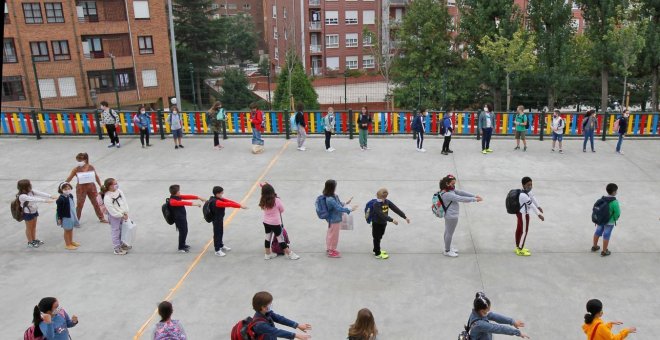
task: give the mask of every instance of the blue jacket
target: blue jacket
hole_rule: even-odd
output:
[[[348,208],[344,207],[342,203],[337,195],[333,197],[326,197],[325,201],[326,201],[327,206],[329,214],[328,222],[332,224],[333,223],[338,223],[342,221],[342,213],[350,214],[351,210]]]
[[[253,329],[257,335],[264,335],[264,340],[275,340],[279,338],[295,339],[295,333],[279,329],[275,327],[275,322],[295,329],[299,324],[295,322],[273,312],[274,311],[268,311],[265,315],[258,312],[254,314],[254,318],[264,318],[269,322],[260,322],[255,324]]]
[[[66,312],[63,309],[61,312],[52,317],[51,323],[49,324],[42,321],[39,325],[39,327],[42,332],[44,337],[48,340],[69,340],[69,335],[68,328],[74,327],[76,325],[70,318]]]
[[[151,121],[149,114],[150,113],[145,112],[144,114],[140,113],[139,112],[137,116],[139,120],[137,124],[140,129],[144,129],[149,128]]]
[[[512,326],[515,320],[511,318],[492,312],[488,313],[486,317],[482,317],[473,310],[469,318],[468,325],[469,327],[471,324],[470,331],[470,340],[492,340],[492,334],[500,334],[516,336],[520,336],[521,332]],[[490,321],[494,321],[496,323],[491,323]]]

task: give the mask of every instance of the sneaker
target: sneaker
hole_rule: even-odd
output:
[[[114,249],[114,255],[125,255],[128,253],[124,250],[119,248],[120,249]]]
[[[443,251],[443,255],[450,257],[458,257],[458,254],[455,252],[451,250],[449,252],[445,251]]]
[[[331,146],[328,150],[329,152],[333,152],[337,150],[336,149],[332,147]]]
[[[120,143],[117,143],[116,147],[119,148],[121,147]]]
[[[488,149],[485,150],[489,153],[492,153],[493,151],[493,150],[488,148]]]
[[[427,151],[423,148],[419,149],[420,152],[424,153]]]
[[[482,150],[482,154],[487,154],[488,153],[487,150],[483,149],[485,150]]]
[[[299,256],[293,252],[288,252],[290,253],[286,256],[291,260],[296,260],[300,259],[300,256]]]
[[[225,254],[222,250],[217,250],[219,251],[215,251],[215,255],[221,257],[222,257],[226,256],[226,252]]]
[[[77,247],[72,244],[73,245],[65,245],[65,247],[63,247],[67,250],[75,250],[79,248]]]
[[[180,144],[179,145],[180,148],[184,148],[184,146]]]
[[[524,146],[523,151],[526,152],[527,150],[527,146]],[[491,152],[492,152],[492,151],[491,150]]]
[[[264,257],[265,260],[269,260],[274,258],[278,256],[277,254],[273,253],[269,254],[265,254]]]
[[[341,256],[341,255],[338,251],[330,250],[332,251],[328,251],[327,256],[331,258],[340,258]]]
[[[27,248],[36,248],[33,242],[27,242]]]
[[[45,244],[45,242],[38,239],[35,239],[34,242],[37,243],[39,244],[37,245],[41,245]]]
[[[128,250],[132,249],[132,246],[126,245],[127,244],[122,244],[121,247],[121,249],[128,251]]]
[[[551,148],[551,152],[555,152],[555,151],[554,147],[552,150]]]
[[[153,145],[151,144],[146,144],[147,147],[151,147]]]
[[[221,247],[221,250],[226,252],[231,251],[231,248],[226,246],[222,246],[224,247]]]
[[[32,240],[34,241],[31,241],[31,244],[33,248],[38,248],[41,244],[36,241],[36,240]]]
[[[80,245],[80,243],[73,241],[72,240],[71,244],[76,247],[79,247]]]
[[[530,256],[531,254],[527,249],[523,249],[517,248],[515,250],[516,255],[521,256]]]
[[[143,150],[145,148],[147,147],[144,145],[142,145]]]
[[[596,245],[597,246],[592,246],[591,249],[592,252],[595,252],[601,249],[600,246]]]
[[[184,249],[178,249],[178,252],[181,253],[189,253],[190,250],[186,248],[182,248]]]
[[[582,151],[586,153],[586,149],[582,149],[584,150]]]
[[[175,149],[178,149],[179,147],[175,145]]]
[[[375,258],[380,259],[388,259],[389,257],[389,256],[386,252],[380,251],[382,252],[378,255],[375,255]]]
[[[611,252],[608,250],[603,251],[601,252],[601,256],[603,257],[611,255]]]
[[[590,150],[593,152],[591,153],[595,153],[596,152],[595,149]]]
[[[114,143],[112,144],[111,144],[106,147],[111,148],[112,148],[116,146]]]
[[[449,150],[446,151],[449,153],[454,153],[454,151],[449,149]]]
[[[213,147],[213,149],[217,150],[221,150],[220,149],[219,145],[217,145]]]
[[[190,250],[192,248],[188,245],[184,245],[184,249]]]
[[[622,155],[625,153],[622,151],[617,151],[617,153]]]
[[[519,148],[521,147],[517,146],[514,148],[514,151],[517,150],[521,149]]]
[[[459,252],[460,251],[456,248],[452,248],[454,247],[450,248],[450,251],[458,254]]]
[[[560,154],[563,154],[563,150],[561,148],[559,151]]]
[[[448,155],[448,152],[444,151],[442,151],[441,154],[444,155]]]

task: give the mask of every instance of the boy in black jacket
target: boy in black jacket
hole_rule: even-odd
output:
[[[363,106],[357,120],[359,136],[359,140],[360,146],[363,151],[368,150],[367,142],[369,127],[373,122],[371,114],[368,111],[366,106]]]
[[[386,251],[382,251],[380,248],[380,243],[386,228],[387,222],[391,222],[398,226],[398,221],[388,216],[390,208],[398,215],[405,220],[409,224],[410,220],[395,204],[387,199],[388,193],[387,189],[383,188],[377,191],[377,200],[373,205],[372,227],[373,247],[374,254],[377,259],[387,259],[389,256]]]

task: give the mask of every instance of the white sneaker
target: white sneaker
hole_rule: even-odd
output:
[[[423,148],[422,148],[418,150],[423,153],[427,151]]]
[[[459,250],[455,248],[450,248],[450,251],[458,254],[459,252]]]
[[[291,252],[286,256],[291,260],[297,260],[301,257],[299,256],[293,252]]]
[[[231,251],[231,248],[226,246],[223,246],[221,249],[221,250],[226,252]]]
[[[457,257],[458,255],[457,253],[451,250],[449,252],[443,251],[443,255],[450,257]]]
[[[265,254],[264,258],[265,260],[269,260],[274,258],[277,257],[277,254],[273,253],[269,254]]]
[[[328,152],[333,152],[337,149],[331,147],[326,150]]]
[[[221,250],[219,250],[215,252],[215,255],[221,257],[223,257],[227,255]]]

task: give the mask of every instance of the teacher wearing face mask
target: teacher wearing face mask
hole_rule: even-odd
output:
[[[77,180],[76,191],[76,197],[77,201],[76,208],[76,214],[79,221],[86,198],[89,198],[97,216],[100,222],[104,223],[108,223],[104,216],[97,200],[98,193],[96,185],[97,183],[101,187],[101,181],[94,167],[89,162],[89,157],[87,153],[80,153],[76,155],[76,166],[71,171],[70,175],[66,178],[65,182],[70,183],[75,176]]]
[[[495,113],[491,111],[493,110],[492,105],[488,103],[484,106],[483,110],[479,116],[478,123],[478,128],[481,129],[482,135],[482,153],[485,154],[493,152],[490,148],[490,143],[493,131],[495,127]]]

